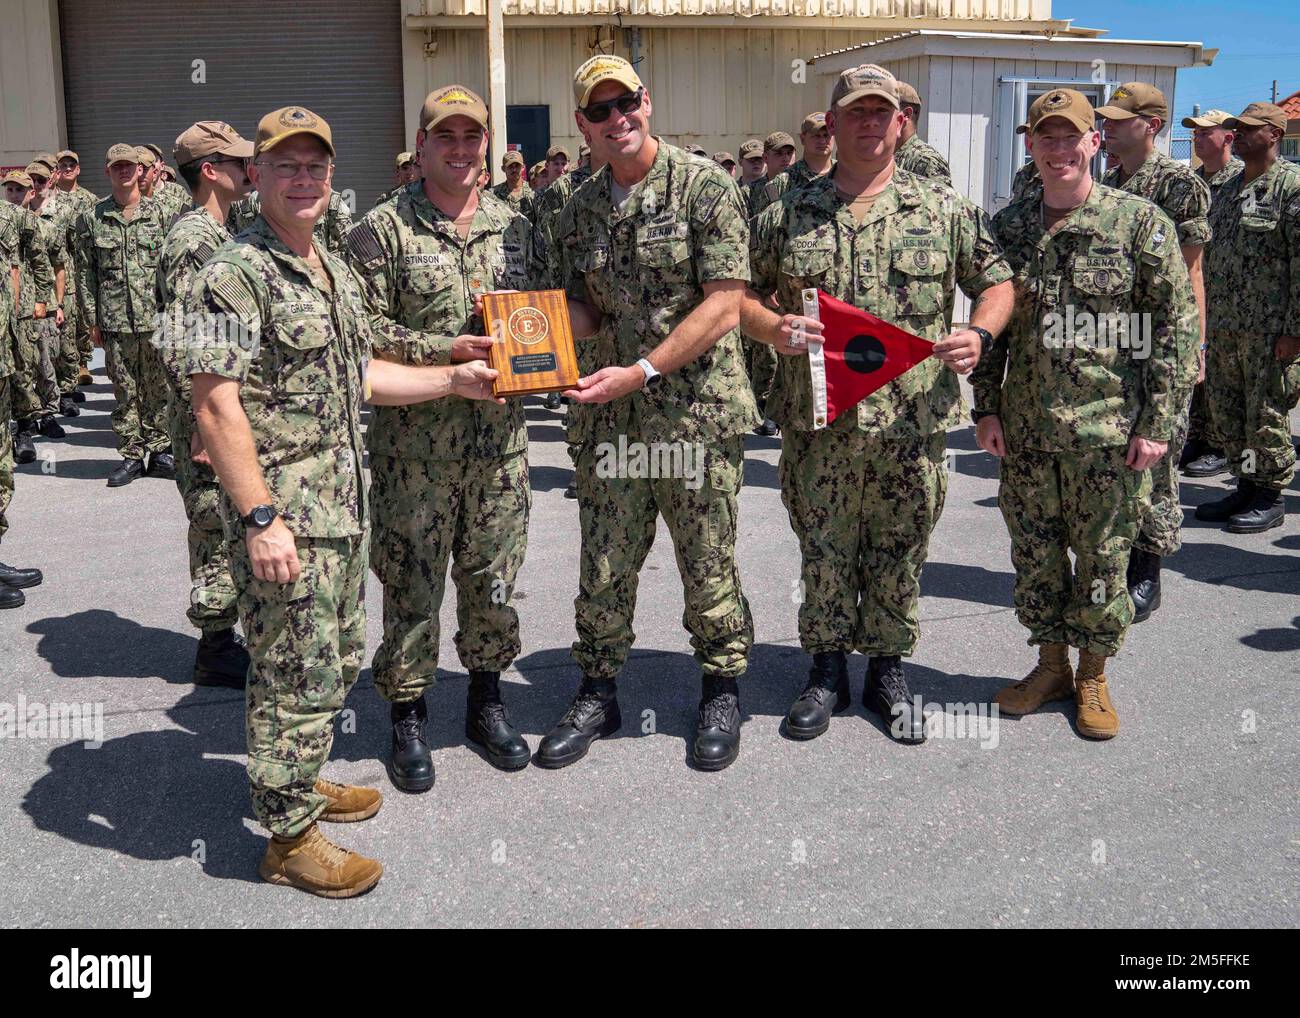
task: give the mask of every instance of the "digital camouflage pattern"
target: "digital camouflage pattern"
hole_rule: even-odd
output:
[[[155,185],[152,196],[163,208],[165,224],[169,225],[179,216],[193,207],[193,200],[188,191],[179,183],[168,180],[162,180]]]
[[[617,679],[634,641],[633,623],[640,572],[654,540],[658,517],[662,515],[672,539],[684,597],[683,627],[688,631],[694,656],[704,675],[737,678],[745,673],[755,628],[736,565],[737,495],[743,483],[744,440],[738,435],[699,444],[703,482],[697,489],[675,477],[639,478],[601,476],[602,446],[591,441],[575,448],[575,472],[581,536],[579,593],[575,601],[577,638],[572,655],[586,677],[603,680]],[[627,443],[647,442],[644,434],[634,431],[627,435]]]
[[[1210,241],[1211,231],[1208,221],[1211,196],[1206,182],[1184,165],[1157,151],[1153,153],[1133,175],[1121,183],[1119,167],[1107,172],[1102,183],[1144,197],[1158,206],[1174,222],[1180,245],[1205,245]],[[1136,547],[1163,557],[1180,549],[1183,512],[1179,495],[1178,465],[1188,433],[1191,396],[1190,389],[1170,438],[1167,454],[1151,470],[1152,489],[1150,506],[1139,528]]]
[[[534,244],[540,256],[546,260],[549,272],[555,277],[547,286],[563,287],[558,277],[560,260],[553,250],[554,232],[561,210],[579,186],[593,175],[589,165],[579,165],[542,191],[535,193],[533,221],[536,229]],[[580,357],[582,352],[580,343],[578,353]]]
[[[357,677],[363,660],[365,637],[364,583],[367,566],[367,539],[360,534],[353,537],[296,539],[301,572],[298,582],[284,585],[255,579],[243,539],[231,544],[231,568],[239,594],[239,609],[251,659],[246,695],[247,766],[254,815],[274,835],[293,838],[309,828],[329,802],[313,788],[332,747],[334,721]]]
[[[786,193],[805,184],[819,176],[803,158],[792,164],[773,179],[764,183],[754,194],[749,206],[749,211],[751,218],[779,199]]]
[[[61,262],[64,256],[55,230],[28,209],[19,207],[19,243],[17,257],[19,272],[19,291],[13,317],[14,349],[14,372],[11,386],[12,410],[17,420],[24,421],[39,417],[54,385],[54,378],[44,375],[41,346],[45,343],[45,322],[34,318],[36,303],[45,303],[47,317],[55,313],[54,266],[50,255]]]
[[[241,399],[257,444],[258,454],[273,503],[296,538],[337,538],[362,534],[367,528],[360,419],[361,365],[369,355],[370,327],[359,284],[345,263],[324,252],[321,259],[333,283],[332,291],[321,290],[303,259],[291,252],[260,217],[245,233],[217,251],[200,270],[184,302],[187,315],[197,315],[204,331],[192,332],[186,339],[186,372],[216,374],[241,382]],[[228,526],[234,519],[229,507],[222,507]]]
[[[1027,196],[1032,192],[1036,194],[1041,193],[1042,184],[1041,179],[1036,163],[1031,159],[1018,170],[1013,178],[1010,202],[1014,203]]]
[[[82,207],[75,197],[54,189],[36,214],[59,233],[65,271],[63,308],[64,325],[54,327],[58,344],[55,365],[59,392],[66,395],[74,390],[81,359],[78,336],[85,329],[76,292],[76,221]]]
[[[1045,233],[1041,216],[1041,192],[1007,206],[992,219],[992,231],[1015,275],[1016,303],[1009,324],[971,374],[976,412],[1000,414],[1009,447],[1062,452],[1094,447],[1126,446],[1133,435],[1169,442],[1197,370],[1198,314],[1172,222],[1148,201],[1095,183],[1086,201],[1052,234]],[[1113,343],[1090,343],[1083,324],[1104,313],[1149,315],[1150,353],[1142,357],[1140,336],[1130,336],[1126,327]],[[1068,322],[1072,308],[1080,335],[1045,340],[1045,320]]]
[[[1224,184],[1211,215],[1216,239],[1207,252],[1206,277],[1207,331],[1207,394],[1216,433],[1222,438],[1231,471],[1263,487],[1278,490],[1292,484],[1295,460],[1288,415],[1300,395],[1300,358],[1280,363],[1272,352],[1277,336],[1300,336],[1300,170],[1280,159],[1250,183],[1240,174]]]
[[[516,192],[510,190],[508,182],[504,181],[488,189],[495,197],[509,205],[515,212],[519,213],[532,220],[535,209],[536,197],[526,181],[522,182],[520,190]]]
[[[1117,651],[1133,615],[1125,581],[1130,550],[1151,491],[1150,471],[1134,472],[1123,463],[1131,436],[1169,441],[1179,426],[1197,370],[1198,312],[1172,220],[1148,201],[1095,183],[1086,201],[1050,235],[1043,227],[1040,190],[998,212],[991,225],[1015,273],[1016,303],[1011,320],[972,374],[976,414],[999,414],[1008,450],[1001,463],[1000,504],[1010,532],[1016,577],[1014,604],[1031,644],[1061,642],[1109,657]],[[1049,336],[1049,325],[1072,311],[1080,323],[1107,312],[1150,322],[1149,351],[1143,357],[1141,337],[1124,332],[1111,342],[1089,342],[1086,334]]]
[[[569,433],[575,454],[581,533],[579,594],[575,602],[578,636],[572,653],[586,676],[617,676],[633,641],[631,625],[638,575],[654,534],[657,513],[663,515],[671,535],[683,583],[686,608],[683,620],[702,671],[708,675],[743,675],[753,637],[752,617],[742,592],[734,556],[737,496],[743,477],[743,434],[759,420],[742,364],[738,329],[731,329],[699,357],[666,377],[654,391],[638,390],[611,403],[584,408],[581,434]],[[711,281],[748,280],[746,216],[738,187],[722,168],[659,140],[655,161],[619,211],[612,208],[608,165],[579,186],[560,212],[553,237],[559,277],[571,298],[588,303],[604,317],[596,342],[598,364],[630,365],[656,348],[704,298],[704,285]],[[695,489],[682,478],[602,477],[597,474],[602,442],[617,443],[621,436],[627,443],[668,444],[702,457],[703,482]]]
[[[167,431],[174,454],[176,481],[189,523],[187,537],[191,582],[189,622],[201,631],[216,632],[231,628],[237,620],[236,593],[231,575],[220,504],[221,489],[212,467],[192,461],[190,451],[195,430],[191,401],[191,382],[186,370],[184,302],[198,272],[215,251],[232,238],[205,208],[197,208],[181,214],[173,223],[164,240],[157,276],[158,299],[168,321],[158,346],[169,389]]]
[[[98,327],[104,332],[149,334],[154,328],[158,308],[155,290],[157,263],[166,228],[162,206],[152,198],[142,197],[133,218],[129,222],[111,195],[78,216],[76,230],[77,287],[89,325]]]
[[[914,134],[909,139],[898,146],[895,151],[894,158],[897,167],[913,174],[929,178],[951,186],[951,171],[948,163],[940,153],[921,139],[918,135]]]
[[[801,597],[798,613],[799,643],[807,653],[856,650],[867,655],[911,655],[920,636],[917,608],[921,570],[927,555],[929,536],[938,520],[947,494],[946,433],[887,439],[859,430],[814,432],[795,430],[783,432],[779,473],[783,500],[801,549]]]
[[[21,218],[18,208],[5,201],[0,201],[0,267],[3,271],[3,277],[0,281],[0,421],[4,426],[0,428],[0,540],[8,530],[6,514],[14,492],[13,440],[8,423],[12,416],[11,397],[11,386],[14,369],[14,343],[12,327],[15,300],[11,282],[10,267],[16,263],[20,244]]]
[[[1241,173],[1244,168],[1244,161],[1232,155],[1222,169],[1211,175],[1207,175],[1205,164],[1200,165],[1194,172],[1208,187],[1211,199],[1211,209],[1215,204],[1219,194],[1225,184]]]
[[[962,414],[957,375],[931,358],[877,391],[825,429],[813,432],[811,373],[806,356],[781,356],[768,411],[783,428],[781,478],[783,499],[801,546],[803,595],[799,616],[801,644],[807,652],[859,649],[877,655],[910,655],[919,637],[917,609],[920,571],[945,497],[944,433]],[[898,170],[859,225],[829,176],[793,191],[754,219],[750,255],[754,291],[764,297],[775,294],[779,313],[803,313],[802,289],[812,286],[934,342],[945,335],[955,286],[973,298],[1011,276],[981,211],[941,183]]]
[[[1139,520],[1149,506],[1150,471],[1134,471],[1126,465],[1126,446],[1088,446],[1066,451],[1048,451],[1025,447],[1009,450],[1000,462],[999,505],[1010,534],[1015,580],[1013,598],[1018,620],[1029,631],[1028,644],[1063,643],[1107,658],[1117,653],[1132,620],[1133,608],[1126,584],[1131,544],[1137,535]],[[1073,567],[1068,552],[1074,553]]]
[[[326,212],[314,227],[314,236],[318,243],[323,243],[330,253],[343,258],[346,252],[346,237],[352,225],[352,213],[339,191],[331,190]],[[261,208],[259,193],[255,190],[231,205],[225,226],[232,236],[237,236],[250,228],[259,216]]]
[[[793,192],[754,219],[750,253],[753,287],[761,296],[775,293],[781,313],[802,313],[802,289],[818,288],[933,342],[947,335],[953,290],[958,286],[972,298],[1010,277],[1010,271],[990,233],[987,218],[976,206],[939,183],[896,169],[891,185],[880,194],[860,225],[827,176]],[[851,413],[839,416],[830,429],[871,431],[885,438],[918,438],[951,428],[962,420],[962,399],[957,376],[932,357],[873,393]],[[781,357],[768,411],[784,429],[813,430],[811,374],[805,357]]]
[[[464,668],[503,671],[519,652],[518,618],[509,602],[526,547],[529,504],[527,437],[522,400],[512,399],[504,406],[454,396],[405,407],[375,407],[369,430],[374,512],[371,559],[384,587],[384,638],[372,663],[376,687],[390,702],[415,700],[434,681],[439,651],[439,617],[449,556],[457,592],[457,648]],[[533,251],[531,223],[510,205],[484,192],[463,243],[452,219],[429,201],[422,188],[410,188],[363,218],[349,234],[349,258],[364,281],[375,355],[406,364],[448,364],[453,340],[460,335],[485,335],[484,322],[474,314],[475,296],[497,289],[532,290],[543,273]]]
[[[251,660],[247,694],[248,771],[256,819],[276,835],[297,836],[315,820],[327,802],[312,789],[331,746],[333,721],[360,669],[365,635],[364,587],[369,541],[361,443],[360,410],[364,364],[369,354],[369,326],[358,279],[318,242],[316,248],[332,286],[322,289],[304,260],[289,250],[260,217],[241,237],[217,250],[200,270],[184,302],[185,311],[203,315],[203,325],[187,337],[186,373],[206,373],[236,380],[272,501],[295,537],[302,571],[297,583],[280,585],[254,578],[241,523],[223,497],[232,572]],[[230,336],[218,323],[233,320],[244,325],[242,336]]]
[[[611,207],[609,166],[581,185],[562,210],[554,234],[560,277],[570,297],[593,305],[607,319],[609,348],[603,364],[631,365],[654,350],[702,300],[705,282],[750,279],[746,253],[748,230],[738,189],[726,172],[710,160],[701,160],[661,141],[654,165],[618,212]],[[744,371],[738,329],[732,329],[695,360],[668,376],[654,391],[639,390],[622,399],[592,409],[592,434],[601,438],[626,434],[635,419],[647,441],[712,441],[744,433],[757,423],[756,407]]]
[[[106,372],[113,388],[115,403],[110,415],[118,453],[125,459],[143,459],[146,453],[167,451],[171,445],[167,430],[168,385],[165,370],[152,332],[128,333],[106,331],[102,333]]]

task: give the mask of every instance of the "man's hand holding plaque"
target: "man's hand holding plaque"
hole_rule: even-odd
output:
[[[541,291],[496,291],[482,294],[482,317],[492,341],[489,348],[489,363],[499,372],[493,393],[497,396],[513,396],[562,391],[573,388],[579,377],[573,335],[564,291],[556,289]]]

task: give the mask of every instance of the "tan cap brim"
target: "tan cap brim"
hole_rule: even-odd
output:
[[[1224,122],[1223,127],[1230,128],[1240,125],[1252,127],[1263,126],[1277,126],[1264,119],[1252,117],[1232,117]]]
[[[313,129],[305,128],[301,129],[291,129],[280,135],[268,140],[262,144],[260,152],[267,152],[289,138],[300,135],[308,135],[316,138],[324,144],[331,156],[336,158],[336,152],[331,140],[321,133]]]
[[[1226,120],[1223,125],[1215,121],[1203,118],[1186,117],[1182,119],[1181,126],[1188,128],[1207,128],[1226,125]]]
[[[840,107],[844,107],[865,96],[874,95],[887,99],[896,109],[900,108],[900,103],[897,97],[879,88],[869,87],[850,92],[839,99],[836,105]]]
[[[1060,113],[1052,113],[1041,118],[1036,126],[1040,127],[1047,122],[1054,119],[1062,119],[1084,132],[1090,132],[1096,130],[1095,123],[1088,123],[1085,119],[1064,112]],[[1027,123],[1016,126],[1016,134],[1026,134],[1030,132],[1030,125]]]
[[[231,156],[237,158],[251,159],[254,153],[254,143],[246,138],[241,140],[223,149],[217,150],[217,154]]]
[[[1096,115],[1105,119],[1120,120],[1132,119],[1138,116],[1136,113],[1113,106],[1103,106],[1095,109]]]

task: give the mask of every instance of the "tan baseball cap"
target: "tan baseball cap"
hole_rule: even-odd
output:
[[[57,153],[56,158],[59,162],[66,158],[70,158],[79,165],[80,160],[78,155],[74,150],[66,149]]]
[[[135,146],[122,143],[116,143],[109,148],[106,155],[105,165],[110,166],[116,162],[129,162],[137,165],[140,161],[139,153]]]
[[[32,163],[47,166],[52,173],[57,167],[57,158],[53,153],[45,152],[39,152],[32,158]]]
[[[832,91],[831,103],[835,106],[846,106],[860,98],[869,95],[876,95],[887,99],[897,108],[899,104],[896,78],[886,69],[876,64],[865,64],[842,71]]]
[[[825,112],[814,112],[808,114],[801,123],[800,132],[801,135],[818,130],[826,126],[825,116]]]
[[[529,169],[528,172],[530,176],[545,170],[545,160],[534,163]]]
[[[428,131],[438,124],[452,116],[467,116],[487,130],[489,119],[489,114],[484,100],[476,93],[464,86],[457,84],[453,84],[438,89],[428,94],[421,109],[420,125],[423,130]]]
[[[404,151],[397,154],[395,162],[397,168],[401,168],[416,161],[416,154],[411,151]]]
[[[1223,110],[1211,109],[1206,111],[1197,117],[1185,117],[1181,122],[1182,126],[1188,128],[1206,128],[1223,126],[1227,120],[1232,119],[1232,115]]]
[[[773,151],[785,147],[795,148],[795,142],[792,136],[786,132],[781,131],[777,131],[770,134],[764,139],[763,146],[764,152]]]
[[[26,188],[30,188],[34,185],[31,177],[24,171],[15,169],[8,171],[0,181],[0,184],[5,184],[14,183]]]
[[[28,175],[33,177],[38,176],[48,179],[54,171],[44,163],[34,160],[25,167],[25,171]]]
[[[1261,102],[1253,102],[1246,107],[1241,114],[1228,119],[1224,126],[1232,128],[1239,124],[1252,127],[1266,125],[1277,127],[1285,131],[1288,125],[1287,113],[1278,106],[1271,103]]]
[[[561,145],[554,145],[547,149],[544,159],[548,161],[561,155],[568,161],[571,157],[567,149]]]
[[[723,164],[730,162],[733,166],[736,165],[736,160],[730,153],[723,151],[713,153],[712,159],[719,164]]]
[[[915,88],[909,83],[896,79],[896,91],[900,104],[904,103],[921,106],[921,99]]]
[[[1124,120],[1139,116],[1157,116],[1164,122],[1168,122],[1168,104],[1163,92],[1154,86],[1143,82],[1129,82],[1121,85],[1112,94],[1108,103],[1096,109],[1096,115],[1113,120]]]
[[[173,157],[179,167],[214,154],[246,159],[253,156],[253,144],[240,136],[229,124],[221,121],[201,121],[195,123],[176,138],[173,148]]]
[[[255,133],[254,148],[255,156],[272,148],[290,137],[305,134],[315,137],[325,145],[331,156],[336,156],[330,128],[325,120],[302,106],[288,106],[268,113],[259,122]]]
[[[146,146],[135,146],[137,157],[136,162],[142,165],[149,166],[154,165],[158,160],[156,156],[151,149]]]
[[[616,81],[632,91],[642,88],[643,84],[631,63],[619,56],[599,54],[584,62],[574,74],[573,89],[576,104],[579,110],[588,104],[592,91],[602,82],[611,80]]]
[[[1055,117],[1060,117],[1085,132],[1095,130],[1095,112],[1085,96],[1076,90],[1063,88],[1053,90],[1041,96],[1032,103],[1028,111],[1027,122],[1016,127],[1016,134],[1032,133],[1043,121]]]
[[[758,139],[750,139],[742,143],[739,149],[739,154],[741,159],[751,158],[755,156],[761,156],[764,152],[763,142]]]
[[[525,167],[525,162],[520,152],[516,150],[509,150],[504,155],[502,161],[502,170],[511,165],[517,165],[521,167]]]

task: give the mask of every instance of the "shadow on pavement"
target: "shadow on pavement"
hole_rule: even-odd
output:
[[[105,609],[92,609],[65,616],[52,616],[36,620],[27,626],[27,631],[40,636],[36,650],[56,675],[67,678],[107,677],[112,678],[161,678],[170,683],[190,683],[198,637],[144,625]]]

